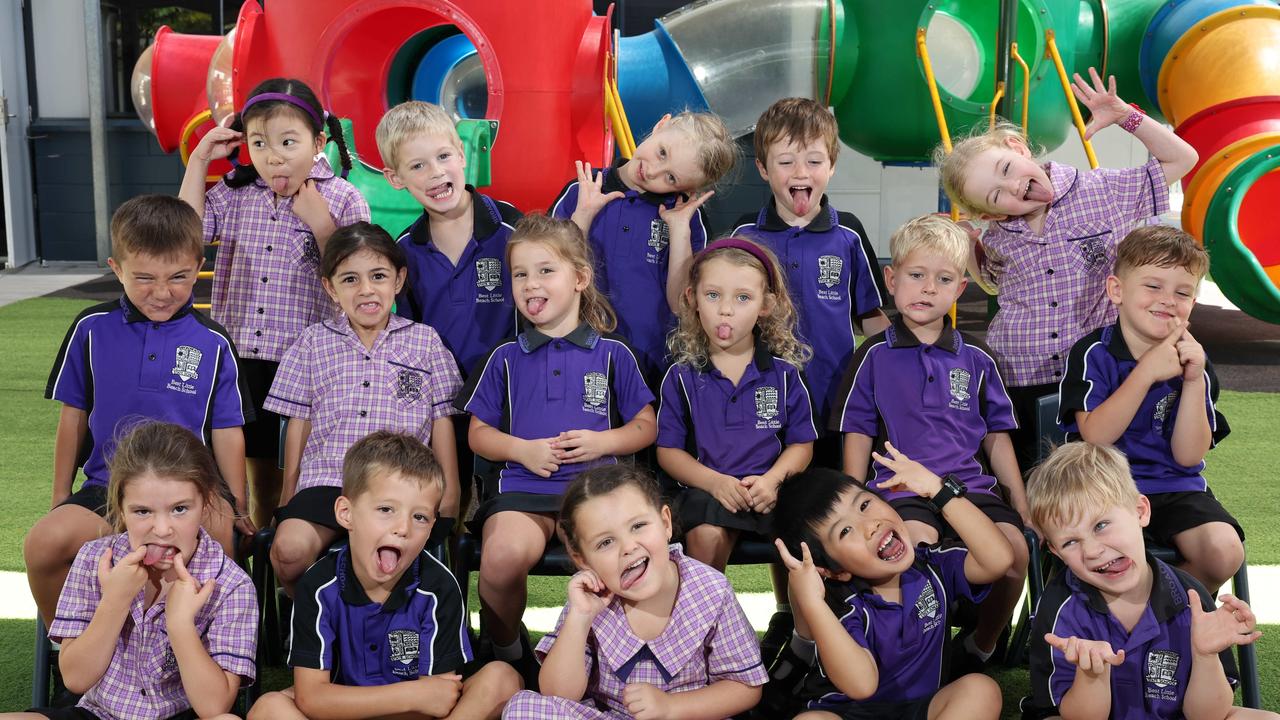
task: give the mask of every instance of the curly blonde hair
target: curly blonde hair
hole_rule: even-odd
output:
[[[1042,149],[1032,144],[1020,126],[999,118],[993,127],[983,122],[976,123],[968,135],[954,137],[952,150],[949,154],[940,143],[932,153],[933,164],[939,168],[940,180],[944,190],[954,205],[969,216],[994,211],[977,200],[968,199],[964,195],[964,184],[971,165],[976,156],[987,150],[1006,147],[1011,140],[1020,142],[1030,150],[1032,157],[1038,157]]]
[[[677,326],[669,334],[667,343],[674,363],[682,363],[697,367],[708,363],[710,355],[710,345],[698,315],[696,293],[706,262],[715,259],[722,259],[736,266],[749,267],[759,272],[765,279],[764,307],[768,312],[757,319],[756,326],[762,339],[771,353],[800,368],[812,357],[812,349],[796,337],[797,313],[786,286],[785,276],[779,270],[779,261],[768,248],[742,237],[733,237],[732,240],[752,244],[768,261],[769,268],[754,254],[738,247],[717,247],[713,245],[694,256],[690,264],[685,290],[681,295]]]

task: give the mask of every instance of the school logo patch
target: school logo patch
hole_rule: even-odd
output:
[[[479,258],[475,261],[476,277],[476,283],[478,287],[490,292],[501,286],[501,262],[496,258]]]
[[[669,245],[669,227],[666,222],[658,218],[651,220],[650,231],[650,236],[648,240],[648,246],[654,249],[654,251],[660,253]]]
[[[163,677],[179,671],[178,664],[172,646],[167,646],[160,670]]]
[[[943,619],[939,613],[940,605],[932,583],[926,582],[915,604],[917,615],[924,623],[923,631],[931,630],[941,624]]]
[[[840,282],[843,266],[843,261],[840,257],[832,255],[823,255],[818,258],[818,280],[819,284],[829,288],[833,287]]]
[[[420,652],[419,643],[419,633],[409,630],[394,630],[388,633],[387,640],[393,674],[399,677],[417,677],[419,673],[418,666],[418,660]]]
[[[583,376],[583,410],[604,415],[608,389],[606,375],[599,372],[589,372]]]
[[[1164,424],[1175,408],[1179,395],[1179,391],[1172,391],[1157,402],[1153,412],[1153,430],[1158,433],[1162,433]]]
[[[970,409],[969,401],[971,394],[969,389],[971,377],[971,372],[961,368],[953,368],[948,372],[949,386],[951,398],[949,404],[952,409],[966,410]]]
[[[1146,660],[1146,682],[1158,688],[1165,688],[1176,684],[1176,675],[1180,660],[1179,653],[1168,650],[1153,650],[1148,652]]]
[[[198,370],[202,355],[202,351],[197,348],[186,345],[181,345],[176,350],[175,366],[172,370],[173,374],[178,376],[183,382],[199,379]]]
[[[321,253],[313,234],[309,233],[304,233],[301,256],[302,261],[309,264],[318,265],[321,261]]]
[[[408,369],[400,369],[396,378],[395,398],[409,402],[420,400],[425,382],[423,373]]]
[[[756,429],[780,429],[781,423],[777,419],[779,415],[779,396],[778,389],[773,386],[760,386],[754,392],[754,398],[757,417]]]
[[[1081,255],[1086,267],[1090,271],[1098,271],[1105,267],[1107,260],[1107,234],[1083,239],[1078,241]]]

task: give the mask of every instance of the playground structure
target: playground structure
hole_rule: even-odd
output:
[[[385,109],[408,98],[439,102],[461,121],[467,146],[468,180],[482,185],[492,171],[492,193],[527,209],[544,207],[563,184],[575,159],[606,165],[617,150],[625,157],[662,114],[686,108],[714,110],[738,136],[750,132],[759,113],[780,96],[816,97],[835,109],[844,143],[881,162],[923,162],[940,139],[991,121],[998,107],[1047,150],[1063,144],[1073,125],[1084,129],[1066,78],[1091,66],[1117,77],[1120,95],[1170,124],[1199,151],[1201,162],[1186,178],[1182,223],[1210,251],[1213,278],[1232,302],[1253,316],[1280,324],[1280,237],[1267,232],[1267,211],[1280,193],[1280,84],[1280,7],[1272,0],[902,0],[701,0],[662,18],[644,35],[615,39],[608,16],[593,16],[589,0],[527,0],[510,4],[481,0],[272,0],[266,12],[256,0],[247,0],[227,37],[179,35],[163,28],[134,71],[134,103],[164,150],[187,152],[261,80],[279,75],[302,78],[317,91],[327,108],[349,121],[358,162],[350,178],[369,200],[375,221],[396,233],[421,211],[406,193],[392,190],[382,179],[372,132]]]

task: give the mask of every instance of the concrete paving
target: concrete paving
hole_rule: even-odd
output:
[[[95,263],[50,263],[44,266],[34,263],[19,268],[0,271],[0,306],[11,304],[19,301],[52,293],[87,282],[97,280],[110,273],[109,269],[100,267]]]

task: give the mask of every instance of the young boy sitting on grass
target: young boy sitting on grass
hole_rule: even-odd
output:
[[[1134,483],[1126,457],[1115,448],[1074,441],[1058,448],[1033,473],[1028,491],[1031,516],[1053,553],[1068,567],[1049,582],[1036,608],[1032,634],[1030,703],[1024,702],[1024,718],[1060,717],[1066,720],[1097,718],[1180,718],[1214,720],[1229,718],[1280,718],[1276,713],[1232,707],[1236,670],[1230,649],[1237,645],[1253,643],[1261,634],[1248,604],[1224,593],[1217,607],[1208,591],[1193,577],[1146,554],[1143,530],[1151,521],[1151,504]]]

